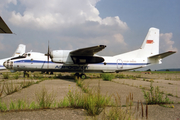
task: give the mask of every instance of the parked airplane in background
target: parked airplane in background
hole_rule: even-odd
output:
[[[3,65],[3,63],[9,59],[16,58],[20,56],[25,53],[26,47],[26,45],[20,44],[19,45],[12,57],[1,59],[0,60],[0,70],[5,70],[6,69]]]
[[[105,45],[101,45],[85,48],[74,50],[54,50],[50,53],[49,46],[48,44],[48,50],[47,54],[40,53],[36,52],[30,52],[26,53],[19,59],[11,59],[4,62],[4,66],[8,69],[16,71],[39,71],[60,72],[76,72],[75,76],[79,76],[83,78],[86,77],[84,73],[91,72],[117,72],[129,70],[136,69],[148,66],[149,65],[157,64],[161,64],[161,60],[166,57],[176,52],[174,51],[170,51],[163,53],[159,54],[159,29],[155,28],[150,28],[148,33],[142,45],[139,49],[129,52],[126,53],[113,56],[102,56],[96,55],[96,53],[102,50],[106,47]],[[81,73],[80,75],[78,74]]]

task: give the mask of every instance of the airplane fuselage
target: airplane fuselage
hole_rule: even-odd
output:
[[[50,58],[49,57],[49,62],[46,55],[42,53],[30,52],[28,54],[27,52],[26,58],[11,60],[3,64],[8,67],[6,68],[12,69],[15,71],[43,71],[62,72],[82,72],[86,73],[91,72],[116,72],[129,70],[134,69],[143,68],[141,67],[145,67],[150,63],[147,63],[147,58],[143,59],[124,59],[119,57],[103,56],[99,56],[103,58],[104,58],[104,62],[92,64],[74,64],[71,58],[64,58],[69,62],[65,63],[60,63],[52,62]]]

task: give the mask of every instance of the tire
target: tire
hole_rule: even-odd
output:
[[[81,79],[86,79],[86,75],[84,74],[82,74],[80,75]]]

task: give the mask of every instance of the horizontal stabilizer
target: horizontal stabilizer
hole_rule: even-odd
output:
[[[148,57],[149,58],[158,59],[162,59],[172,54],[176,53],[176,51],[170,51],[166,52],[152,56]]]

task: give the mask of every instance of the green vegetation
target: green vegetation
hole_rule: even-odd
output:
[[[55,99],[55,95],[56,96],[54,92],[50,93],[48,93],[46,88],[44,86],[40,92],[36,92],[35,94],[37,102],[40,108],[50,108],[52,103],[53,103]]]
[[[11,81],[10,83],[8,82],[4,83],[4,88],[3,92],[7,95],[9,95],[13,93],[18,91],[19,90],[19,86],[14,84],[15,83]]]
[[[102,110],[103,110],[105,106],[107,106],[110,101],[110,97],[101,95],[100,93],[87,94],[83,94],[83,93],[77,91],[73,92],[69,91],[68,95],[68,99],[70,103],[70,106],[74,108],[81,108],[86,109],[89,115],[94,115],[92,116],[100,114]]]
[[[112,104],[114,104],[112,108],[111,106],[111,108],[105,115],[105,112],[103,118],[105,118],[109,120],[129,120],[133,118],[133,116],[132,118],[133,114],[131,110],[131,106],[133,101],[132,95],[131,97],[129,96],[126,97],[126,105],[122,105],[122,107],[121,106],[121,99],[119,95],[117,93],[117,96],[114,95],[115,103]],[[121,108],[123,107],[127,107],[125,108]],[[130,105],[130,109],[129,107]]]
[[[115,78],[114,74],[108,73],[102,73],[101,76],[102,79],[106,81],[110,81],[114,78]]]
[[[158,86],[155,87],[155,90],[153,86],[152,87],[152,82],[151,81],[150,88],[150,92],[146,92],[143,88],[144,97],[146,101],[147,104],[169,104],[174,102],[169,101],[169,99],[167,95],[167,93],[164,99],[163,97],[163,93],[161,92],[160,91]]]
[[[35,82],[31,80],[32,81],[25,81],[20,83],[22,88],[26,88],[34,84],[35,84]]]
[[[70,107],[70,103],[67,97],[64,97],[64,99],[58,103],[58,108],[66,107]]]
[[[9,79],[10,78],[9,73],[3,73],[3,79]]]

